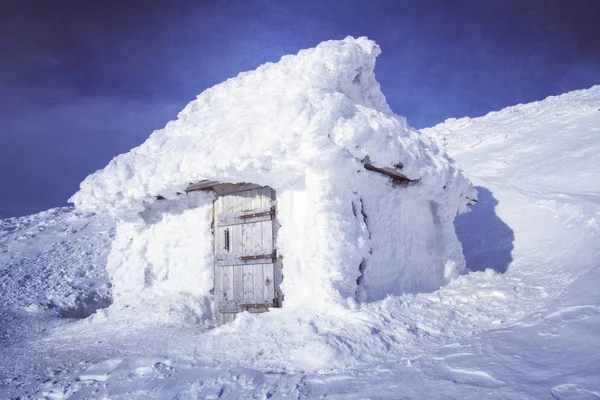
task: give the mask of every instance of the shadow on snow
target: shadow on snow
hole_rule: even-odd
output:
[[[479,198],[478,202],[471,207],[471,212],[457,216],[454,222],[458,238],[462,244],[467,266],[470,271],[481,271],[490,268],[499,273],[505,273],[513,259],[512,254],[514,238],[514,232],[508,225],[499,218],[495,211],[498,201],[488,189],[480,186],[476,186]]]

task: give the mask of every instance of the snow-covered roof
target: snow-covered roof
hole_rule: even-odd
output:
[[[278,63],[267,63],[250,72],[246,72],[204,91],[161,130],[156,131],[141,145],[115,158],[104,168],[87,177],[81,184],[80,189],[70,200],[80,209],[107,210],[113,213],[141,210],[144,204],[159,195],[169,198],[185,190],[190,184],[204,180],[227,182],[250,182],[278,188],[301,185],[306,169],[314,169],[333,174],[341,168],[355,168],[367,159],[378,168],[391,168],[401,165],[401,173],[412,180],[418,180],[423,195],[438,198],[441,190],[452,191],[455,198],[469,185],[460,172],[428,137],[409,127],[404,118],[394,114],[388,106],[374,75],[375,60],[380,53],[379,45],[369,39],[348,37],[343,40],[323,42],[314,48],[300,51],[297,55],[284,56]]]

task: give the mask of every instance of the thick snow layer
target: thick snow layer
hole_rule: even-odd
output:
[[[369,155],[373,163],[381,167],[391,167],[399,163],[403,165],[402,172],[411,179],[421,179],[421,183],[410,190],[410,195],[432,200],[445,197],[459,197],[466,184],[465,180],[447,158],[440,156],[437,147],[407,125],[404,118],[394,115],[387,104],[374,75],[375,61],[381,50],[372,40],[348,38],[341,41],[329,41],[294,55],[285,56],[277,63],[264,64],[254,71],[243,73],[203,92],[163,129],[155,131],[145,143],[129,152],[114,158],[107,167],[88,177],[71,200],[80,209],[107,210],[115,214],[125,210],[143,211],[145,201],[152,202],[157,195],[171,198],[191,184],[204,179],[234,183],[247,181],[275,188],[303,188],[306,173],[334,173],[341,169],[358,170],[362,159]]]
[[[197,318],[208,317],[203,305],[210,303],[212,273],[209,198],[194,204],[196,197],[183,194],[189,184],[205,180],[232,183],[246,182],[273,187],[277,197],[277,218],[281,228],[277,234],[277,252],[284,257],[284,307],[327,307],[361,301],[379,300],[391,294],[434,290],[459,275],[465,263],[452,222],[457,213],[466,211],[468,202],[477,196],[472,186],[452,160],[427,137],[408,126],[403,118],[391,113],[373,73],[380,47],[366,38],[349,38],[339,41],[330,41],[246,73],[204,91],[162,130],[155,131],[144,144],[112,160],[107,167],[86,178],[72,200],[79,210],[107,211],[118,219],[117,233],[108,266],[115,289],[115,305],[122,308],[144,304],[141,298],[153,303],[152,310],[158,302],[174,305],[183,298],[196,304]],[[364,169],[363,162],[367,156],[377,168],[397,167],[414,182],[407,186],[393,185],[389,177]],[[158,195],[167,198],[168,207],[154,205]],[[178,258],[179,246],[188,249],[194,242],[197,247]],[[189,236],[175,233],[190,230]]]
[[[212,301],[208,295],[214,285],[213,270],[207,266],[212,265],[212,240],[205,240],[210,237],[210,219],[213,197],[211,192],[195,192],[174,201],[167,200],[154,203],[142,213],[140,219],[118,224],[115,237],[108,260],[107,269],[114,283],[113,296],[115,306],[114,310],[125,307],[142,308],[148,309],[148,314],[158,321],[166,321],[171,316],[190,322],[212,318]]]
[[[471,272],[430,293],[407,294],[343,309],[278,311],[257,315],[242,314],[235,322],[213,329],[186,324],[167,326],[143,319],[107,318],[114,309],[102,310],[85,320],[48,320],[31,310],[29,320],[14,312],[2,320],[0,328],[11,333],[0,337],[0,398],[112,398],[116,399],[213,398],[454,399],[599,399],[598,367],[600,363],[600,299],[596,293],[600,282],[600,201],[597,184],[600,180],[600,112],[592,107],[581,113],[580,104],[598,104],[600,93],[594,88],[485,117],[469,120],[468,127],[454,134],[442,125],[428,131],[434,137],[443,136],[451,153],[475,182],[481,199],[472,211],[457,218],[456,225]],[[75,251],[89,246],[93,256],[105,254],[106,238],[98,232],[111,231],[111,223],[94,225],[94,216],[68,213],[59,223],[49,224],[55,217],[48,213],[30,217],[21,226],[28,236],[28,246],[16,239],[21,235],[2,232],[0,244],[5,251],[2,262],[18,285],[3,286],[3,306],[12,311],[32,302],[5,303],[28,289],[28,276],[47,273],[43,263],[18,268],[24,258],[52,249],[46,236],[35,233],[35,227],[44,226],[46,235],[56,235]],[[68,259],[60,252],[48,252],[44,262],[68,265],[72,273],[91,265]],[[51,274],[45,284],[36,286],[40,298],[60,286],[61,276]],[[499,138],[492,134],[508,125],[514,127],[510,136]],[[103,272],[95,270],[100,283]]]

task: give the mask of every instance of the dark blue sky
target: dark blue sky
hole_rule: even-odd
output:
[[[527,102],[600,83],[600,2],[576,0],[371,1],[367,0],[311,1],[32,1],[1,1],[0,11],[0,217],[24,215],[64,204],[85,176],[108,163],[111,158],[141,143],[155,129],[160,128],[201,91],[232,76],[325,40],[364,35],[378,42],[383,49],[375,72],[392,109],[418,128],[433,125],[450,117],[477,116],[521,102]]]

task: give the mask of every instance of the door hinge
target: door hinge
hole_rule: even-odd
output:
[[[257,213],[247,214],[241,215],[236,218],[240,219],[249,219],[261,217],[266,216],[271,216],[275,215],[275,211],[274,207],[272,207],[267,211]]]
[[[275,258],[276,258],[276,250],[273,250],[270,254],[256,255],[252,255],[242,256],[238,258],[243,261],[260,260],[264,259],[265,260],[271,260]]]

